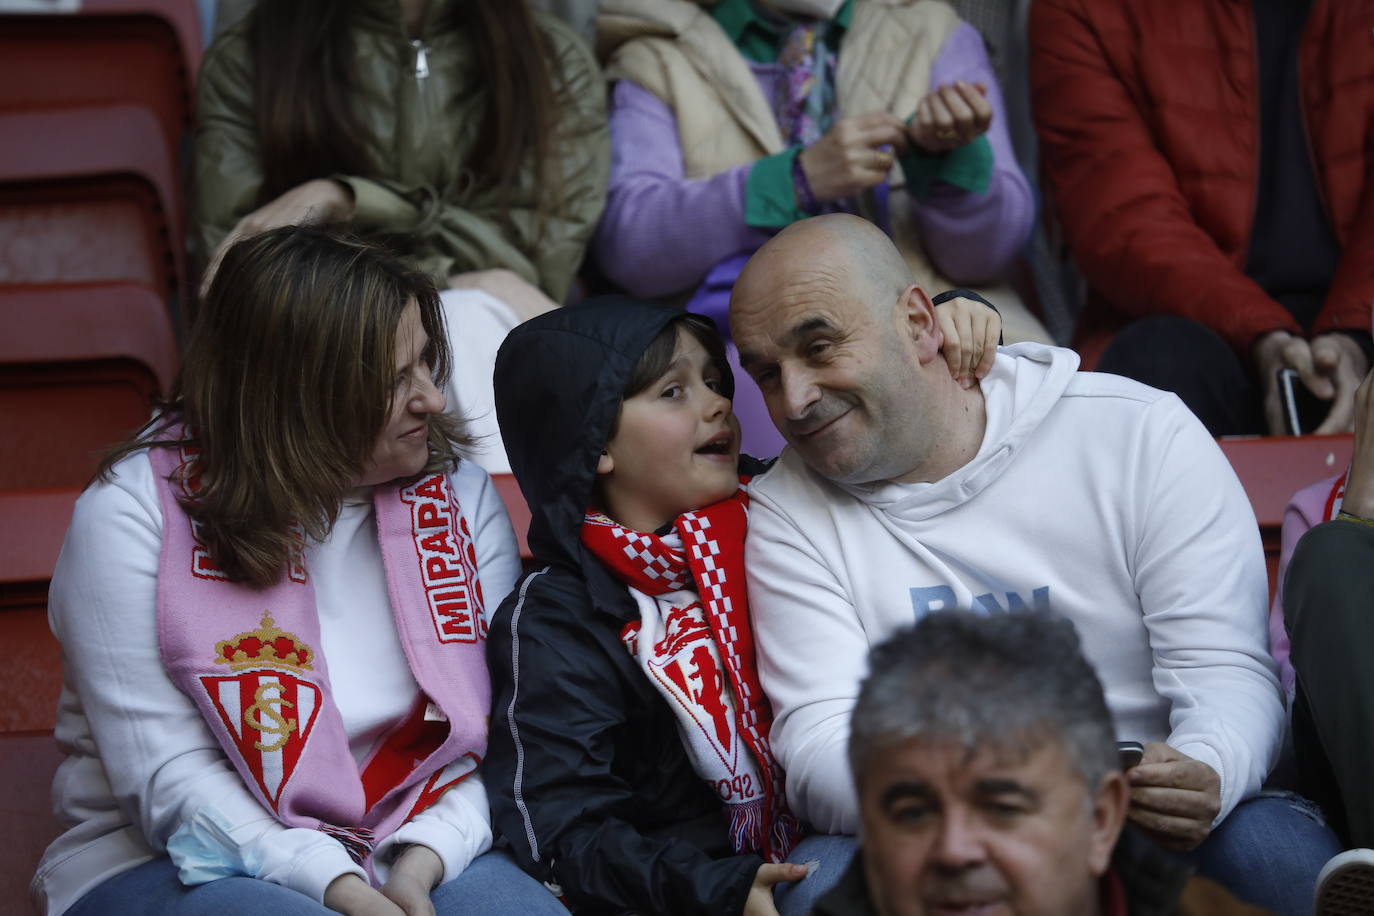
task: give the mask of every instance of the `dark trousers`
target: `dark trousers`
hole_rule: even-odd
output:
[[[1302,537],[1287,569],[1284,591],[1285,620],[1292,644],[1291,658],[1297,677],[1297,696],[1293,711],[1293,738],[1301,792],[1321,805],[1337,832],[1348,845],[1374,847],[1374,658],[1374,528],[1351,522],[1335,521],[1316,526]]]
[[[1254,383],[1251,370],[1224,339],[1201,323],[1180,317],[1163,315],[1140,319],[1127,325],[1115,335],[1096,366],[1096,371],[1122,375],[1163,390],[1174,392],[1214,436],[1257,434],[1266,433],[1262,404],[1263,391]]]

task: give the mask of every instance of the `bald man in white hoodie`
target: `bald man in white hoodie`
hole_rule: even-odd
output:
[[[792,808],[821,833],[853,834],[859,815],[845,756],[850,716],[870,646],[930,611],[962,606],[994,613],[1049,607],[1073,620],[1103,683],[1119,739],[1145,743],[1144,761],[1132,771],[1131,820],[1165,846],[1194,851],[1199,867],[1243,898],[1280,912],[1306,910],[1317,872],[1333,848],[1318,842],[1328,831],[1283,801],[1256,797],[1279,751],[1284,724],[1283,699],[1267,645],[1265,564],[1253,512],[1230,466],[1206,430],[1175,396],[1120,377],[1078,372],[1077,354],[1033,343],[1004,347],[982,381],[964,388],[942,369],[942,339],[930,302],[885,236],[866,221],[835,214],[794,224],[754,255],[733,291],[730,323],[743,368],[760,384],[773,421],[790,446],[771,470],[753,481],[747,568],[761,678],[774,710],[773,747],[785,769]],[[1260,856],[1287,823],[1299,838]],[[1238,807],[1247,829],[1214,829]]]

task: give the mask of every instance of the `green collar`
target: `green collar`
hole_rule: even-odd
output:
[[[778,19],[767,18],[758,11],[750,0],[721,0],[710,11],[711,16],[716,20],[744,57],[756,63],[776,63],[790,31],[786,23]],[[836,47],[850,24],[854,0],[847,0],[833,19],[826,38],[831,47]]]

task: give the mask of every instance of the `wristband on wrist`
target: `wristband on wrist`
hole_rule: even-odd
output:
[[[1353,514],[1344,510],[1340,510],[1337,515],[1337,519],[1351,522],[1374,528],[1374,519],[1369,518]]]
[[[793,159],[791,174],[795,194],[799,208],[809,213],[816,213],[819,208],[818,202],[814,196],[798,153]]]

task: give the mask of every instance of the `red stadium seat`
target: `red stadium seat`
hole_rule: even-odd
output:
[[[1256,515],[1268,563],[1270,592],[1272,597],[1276,582],[1283,512],[1290,498],[1303,487],[1344,471],[1348,465],[1353,449],[1353,436],[1347,435],[1287,437],[1253,437],[1222,439],[1218,441],[1245,489]]]
[[[10,648],[10,658],[0,670],[0,735],[18,731],[52,730],[62,678],[60,648],[47,623],[47,591],[80,488],[65,489],[22,491],[0,491],[0,644]]]
[[[200,30],[193,0],[84,0],[67,13],[33,15],[18,13],[0,14],[0,110],[94,103],[133,103],[147,108],[155,117],[170,161],[178,162],[182,140],[192,121],[192,89],[200,59]]]
[[[0,797],[0,823],[6,824],[6,836],[0,856],[0,916],[28,916],[33,912],[28,903],[28,885],[44,849],[60,830],[51,808],[51,784],[54,772],[62,758],[50,731],[0,734],[0,785],[4,785],[5,791]]]
[[[110,105],[0,112],[0,229],[0,283],[65,282],[88,280],[125,280],[149,284],[165,298],[175,293],[183,273],[180,189],[172,163],[157,138],[156,124],[149,111],[135,105]]]
[[[178,359],[171,327],[161,300],[139,285],[0,287],[0,326],[7,330],[0,338],[0,490],[84,486],[94,471],[100,454],[146,421],[155,396],[169,388]]]
[[[494,474],[492,479],[504,502],[514,528],[522,559],[529,560],[532,556],[527,540],[527,535],[531,518],[531,513],[515,478],[512,474]],[[505,596],[500,596],[499,600]]]

